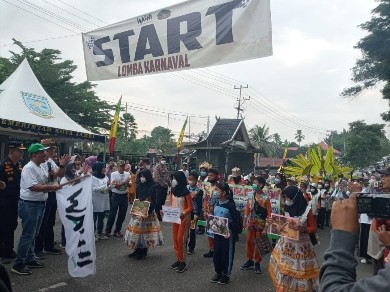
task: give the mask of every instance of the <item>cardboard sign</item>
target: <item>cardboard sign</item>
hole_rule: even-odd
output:
[[[172,207],[163,206],[163,216],[162,221],[165,222],[180,224],[181,224],[181,220],[180,215],[181,213],[180,208],[176,208]]]

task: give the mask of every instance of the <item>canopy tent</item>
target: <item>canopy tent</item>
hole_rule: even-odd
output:
[[[68,141],[87,140],[101,142],[105,143],[105,136],[97,135],[85,129],[74,121],[61,110],[43,88],[36,77],[26,59],[19,65],[19,66],[12,75],[7,78],[0,86],[0,134],[8,135],[10,138],[29,139],[39,137],[52,137],[59,141]]]

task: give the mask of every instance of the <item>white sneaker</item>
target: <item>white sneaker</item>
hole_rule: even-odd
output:
[[[363,259],[362,258],[360,262],[364,264],[367,264],[367,260],[368,259],[364,258]]]
[[[98,235],[95,235],[95,241],[96,243],[99,239]]]
[[[109,238],[103,234],[101,234],[96,237],[100,240],[106,240]]]

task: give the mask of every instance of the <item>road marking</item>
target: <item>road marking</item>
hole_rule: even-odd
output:
[[[67,286],[67,283],[63,282],[60,282],[60,283],[52,285],[48,287],[39,289],[38,291],[40,292],[44,292],[49,291],[49,290],[58,288],[62,287]]]

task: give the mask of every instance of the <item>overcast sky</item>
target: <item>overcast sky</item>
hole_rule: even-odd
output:
[[[380,88],[365,92],[350,102],[339,96],[343,88],[353,85],[350,81],[350,70],[361,53],[352,47],[366,34],[356,26],[371,18],[371,10],[378,4],[373,0],[276,0],[271,2],[274,56],[203,69],[95,82],[97,95],[115,103],[122,94],[129,111],[135,116],[141,134],[148,134],[156,126],[169,126],[175,134],[180,131],[186,114],[198,116],[191,119],[190,132],[195,134],[206,130],[207,116],[210,117],[211,128],[215,121],[215,115],[225,118],[236,118],[235,101],[240,92],[233,87],[248,84],[250,89],[242,91],[245,96],[251,96],[251,101],[245,102],[245,123],[248,129],[256,125],[268,124],[271,133],[279,133],[282,139],[293,141],[297,129],[302,129],[305,138],[304,143],[320,142],[325,136],[327,130],[341,130],[348,127],[348,122],[364,120],[368,123],[383,123],[379,115],[388,109],[388,103],[381,99]],[[19,52],[17,47],[10,44],[14,38],[37,50],[50,48],[62,50],[62,58],[73,60],[78,67],[75,73],[75,82],[86,81],[81,35],[82,32],[145,14],[181,2],[177,0],[112,0],[108,1],[78,0],[1,0],[0,5],[0,56],[9,57],[9,49]],[[42,14],[42,8],[57,14],[82,27],[76,28],[60,22],[47,14]],[[34,10],[32,5],[41,10]]]

